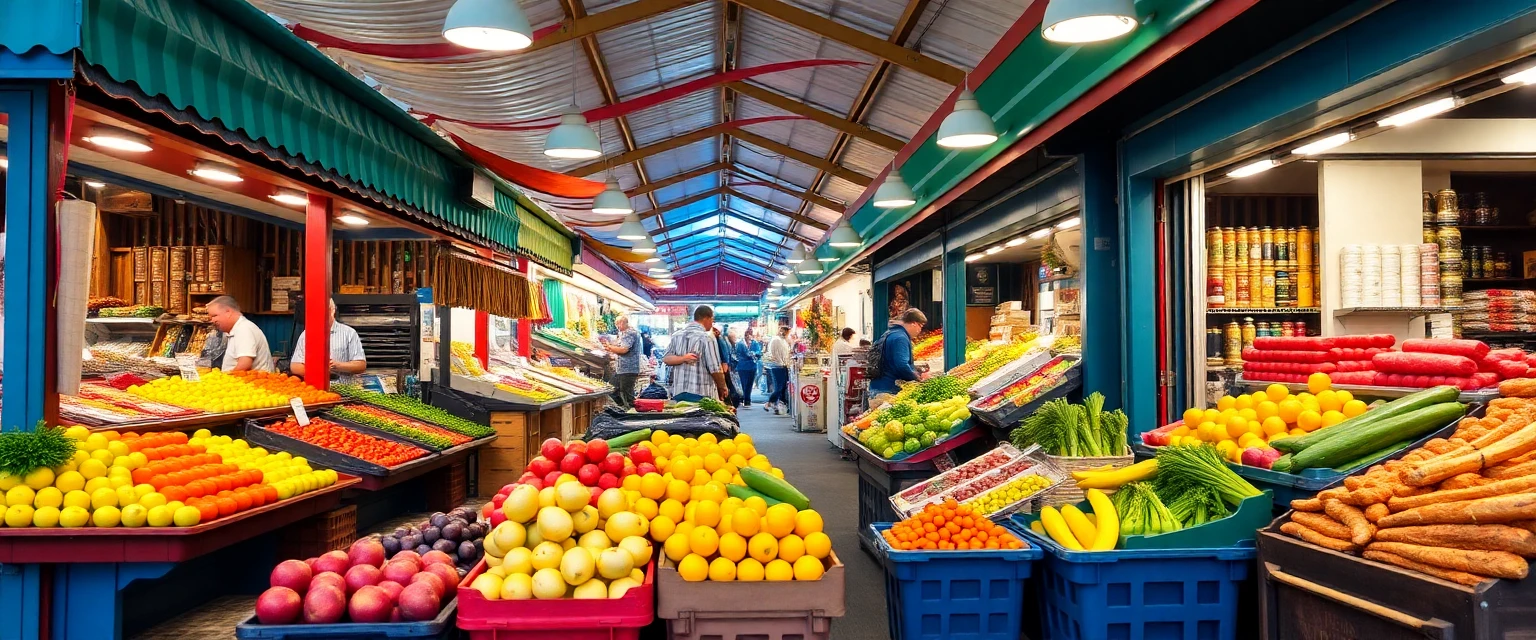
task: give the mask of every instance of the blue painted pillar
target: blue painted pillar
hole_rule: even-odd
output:
[[[1122,339],[1121,320],[1125,309],[1121,295],[1121,247],[1120,218],[1116,196],[1116,155],[1113,147],[1104,146],[1081,156],[1082,193],[1083,263],[1081,279],[1084,293],[1082,302],[1084,395],[1097,391],[1104,394],[1106,410],[1125,406],[1122,361],[1122,350],[1126,344]]]
[[[0,112],[8,116],[9,138],[5,148],[9,168],[0,174],[6,181],[5,199],[4,346],[3,408],[0,412],[0,430],[30,430],[49,413],[49,389],[55,388],[48,377],[53,359],[50,318],[51,291],[56,285],[52,272],[56,220],[49,205],[49,90],[47,82],[34,80],[8,82],[0,78]]]
[[[1122,261],[1120,330],[1123,343],[1121,362],[1123,385],[1124,408],[1130,419],[1131,431],[1135,433],[1156,428],[1156,397],[1157,387],[1155,285],[1155,213],[1156,183],[1152,178],[1130,177],[1121,180],[1119,223],[1123,245],[1118,252]]]
[[[889,323],[889,283],[885,281],[873,281],[871,294],[873,310],[872,317],[873,322],[872,329],[874,333],[868,338],[872,341],[882,335]]]
[[[942,277],[943,288],[942,297],[943,328],[944,338],[943,349],[945,370],[950,369],[964,362],[966,341],[966,283],[965,248],[961,246],[950,246],[949,234],[945,232],[943,240]]]

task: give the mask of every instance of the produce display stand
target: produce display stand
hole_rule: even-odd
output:
[[[827,558],[832,562],[820,579],[815,581],[751,582],[687,582],[680,577],[673,562],[666,558],[656,566],[656,592],[657,616],[667,621],[669,640],[707,640],[719,638],[802,638],[806,640],[825,640],[830,638],[831,619],[845,616],[845,566],[832,551]]]
[[[1492,640],[1536,635],[1536,580],[1489,580],[1472,587],[1446,581],[1421,573],[1318,547],[1279,532],[1279,527],[1289,519],[1282,517],[1257,535],[1258,592],[1262,638],[1271,639],[1306,637],[1370,638],[1374,640],[1423,639]]]
[[[488,568],[483,558],[457,586],[458,617],[457,628],[466,632],[470,640],[539,640],[558,637],[564,640],[639,640],[640,629],[653,622],[655,615],[657,565],[654,557],[646,566],[644,584],[628,591],[620,599],[582,600],[565,598],[548,600],[488,600],[478,591],[468,586]]]
[[[879,541],[870,534],[869,525],[880,522],[892,522],[896,520],[896,514],[888,498],[904,489],[938,474],[940,470],[933,460],[965,444],[983,438],[981,429],[969,428],[902,461],[885,460],[855,440],[850,438],[849,449],[855,453],[859,476],[858,494],[859,534],[860,547],[877,558]]]
[[[349,640],[426,639],[455,637],[454,621],[458,603],[456,598],[443,606],[437,617],[429,621],[389,623],[357,623],[262,625],[255,615],[236,626],[235,637],[241,640],[307,640],[316,639]]]
[[[1368,385],[1354,385],[1333,383],[1330,388],[1336,391],[1348,391],[1358,398],[1374,398],[1393,399],[1426,390],[1421,388],[1391,387]],[[1250,391],[1262,390],[1273,384],[1282,384],[1294,394],[1307,391],[1309,386],[1305,383],[1284,383],[1248,380],[1238,376],[1236,384]],[[1501,396],[1496,386],[1472,391],[1463,391],[1459,394],[1458,402],[1484,404]]]
[[[879,543],[878,556],[885,570],[885,590],[891,637],[903,640],[939,637],[962,637],[980,640],[1013,640],[1019,638],[1024,615],[1024,596],[1034,563],[1043,557],[1042,549],[1032,545],[1016,550],[980,550],[900,551],[891,548],[881,535],[892,523],[879,523],[868,527]]]
[[[261,419],[292,414],[292,409],[289,405],[284,406],[225,413],[207,413],[179,418],[145,421],[101,426],[83,425],[94,431],[107,431],[149,433],[175,431],[193,431],[200,428],[210,428],[236,424],[249,419]],[[305,404],[306,412],[314,412],[343,404],[346,400]],[[63,424],[73,424],[66,420]]]
[[[994,435],[1005,436],[1019,421],[1032,414],[1043,404],[1052,400],[1066,397],[1082,387],[1082,366],[1074,365],[1064,372],[1059,384],[1031,401],[1022,405],[1004,404],[992,410],[982,409],[971,403],[968,407],[975,417],[995,430]]]
[[[423,397],[427,402],[462,418],[488,425],[497,433],[479,451],[477,486],[482,494],[491,494],[505,485],[516,481],[532,458],[538,455],[540,443],[549,437],[567,441],[585,432],[592,418],[608,400],[608,393],[596,393],[569,397],[538,405],[512,403],[482,397],[434,384],[423,384]]]
[[[469,453],[493,440],[490,436],[472,441],[435,453],[430,449],[399,435],[370,429],[358,430],[383,439],[419,447],[427,451],[426,455],[392,467],[385,467],[268,430],[257,420],[246,420],[244,437],[250,443],[302,456],[319,466],[345,472],[357,476],[360,480],[356,489],[363,491],[378,491],[454,463],[467,457]]]

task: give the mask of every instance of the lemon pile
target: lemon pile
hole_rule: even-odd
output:
[[[182,407],[196,409],[211,413],[225,413],[257,409],[282,407],[289,403],[288,396],[264,390],[218,370],[201,373],[199,382],[189,382],[177,376],[159,378],[142,385],[129,386],[128,392],[146,399]]]
[[[306,458],[281,451],[274,454],[261,447],[251,447],[247,441],[226,436],[213,436],[205,429],[199,429],[190,440],[188,444],[205,446],[208,452],[219,454],[226,463],[238,465],[240,469],[257,469],[263,472],[262,483],[276,488],[280,501],[333,485],[339,478],[339,474],[333,470],[312,468]]]
[[[680,521],[665,538],[662,551],[676,566],[680,577],[687,581],[807,581],[821,579],[830,560],[831,540],[823,530],[822,517],[814,510],[799,511],[789,504],[769,505],[761,498],[755,496],[742,500],[731,496],[721,503],[706,499],[690,503],[685,509]],[[653,536],[660,540],[660,532],[653,525]]]
[[[1354,398],[1348,390],[1333,390],[1327,374],[1317,373],[1308,378],[1308,391],[1292,395],[1285,385],[1273,384],[1263,390],[1236,396],[1224,396],[1219,399],[1215,408],[1190,408],[1183,413],[1184,424],[1169,432],[1171,445],[1202,442],[1214,444],[1228,460],[1238,463],[1244,450],[1250,448],[1271,449],[1270,443],[1282,438],[1302,435],[1364,413],[1368,408],[1364,402]]]

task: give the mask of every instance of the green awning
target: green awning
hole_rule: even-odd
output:
[[[471,164],[452,146],[244,0],[189,2],[174,0],[85,0],[81,50],[84,61],[101,69],[110,78],[292,156],[441,221],[462,233],[503,251],[523,253],[568,270],[572,261],[572,234],[517,205],[517,198],[498,189],[497,211],[475,208],[460,198],[461,183]],[[521,219],[538,220],[538,239],[520,240]]]
[[[571,236],[527,207],[517,203],[516,207],[519,227],[516,249],[518,254],[531,258],[545,266],[555,268],[569,274],[573,266],[575,245]],[[498,193],[498,202],[502,199],[502,195]]]

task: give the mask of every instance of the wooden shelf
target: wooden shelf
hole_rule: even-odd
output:
[[[1507,278],[1463,278],[1463,282],[1468,283],[1521,283],[1536,280],[1536,278],[1528,278],[1511,277]]]
[[[1220,308],[1210,308],[1205,311],[1210,314],[1239,315],[1252,314],[1256,315],[1293,314],[1316,314],[1322,312],[1319,307],[1275,308],[1252,308],[1230,307],[1222,307]]]
[[[1334,313],[1334,317],[1342,317],[1352,315],[1398,315],[1417,316],[1441,313],[1461,312],[1464,307],[1356,307],[1336,309]]]

